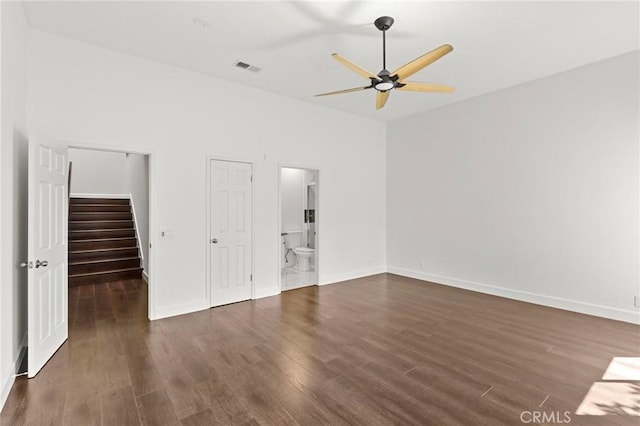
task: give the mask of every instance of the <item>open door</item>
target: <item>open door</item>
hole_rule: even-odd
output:
[[[28,214],[28,318],[28,377],[34,377],[68,337],[68,289],[67,266],[67,220],[68,214],[67,147],[37,135],[29,141],[28,188],[29,207]]]

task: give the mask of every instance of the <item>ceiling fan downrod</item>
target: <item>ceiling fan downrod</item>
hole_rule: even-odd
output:
[[[395,20],[391,17],[387,16],[383,16],[378,18],[374,21],[374,25],[383,33],[383,71],[386,71],[386,32],[393,24]]]
[[[386,70],[386,30],[383,30],[383,70]]]

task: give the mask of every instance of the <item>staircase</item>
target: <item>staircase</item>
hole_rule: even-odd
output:
[[[69,286],[74,286],[129,279],[140,279],[142,271],[134,224],[129,199],[83,198],[70,198],[68,232],[69,249],[68,256],[69,267],[68,276]]]

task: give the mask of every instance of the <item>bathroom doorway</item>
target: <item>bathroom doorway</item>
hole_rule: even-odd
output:
[[[280,290],[284,291],[318,284],[318,217],[319,171],[315,169],[289,166],[280,166],[280,238],[279,242],[280,248],[279,262],[280,266]]]

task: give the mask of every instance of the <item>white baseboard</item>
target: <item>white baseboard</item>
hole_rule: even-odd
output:
[[[380,266],[378,267],[372,268],[341,274],[337,274],[326,276],[322,276],[319,280],[318,286],[322,286],[332,284],[373,275],[384,273],[386,272],[386,266]],[[258,299],[277,295],[281,293],[279,288],[276,286],[263,289],[256,289],[254,299]]]
[[[2,385],[0,389],[0,410],[3,408],[15,380],[16,374],[26,354],[27,342],[27,334],[25,333],[19,345],[18,355],[14,362],[7,371],[3,372],[0,378],[0,382]]]
[[[384,266],[375,267],[341,274],[325,275],[321,274],[318,285],[321,286],[337,283],[350,280],[364,277],[383,273],[387,272],[387,268]]]
[[[441,276],[424,272],[394,267],[390,266],[386,271],[389,273],[445,285],[526,302],[561,309],[596,316],[627,322],[635,324],[640,324],[640,312],[616,308],[561,298],[505,288],[482,283]]]
[[[142,278],[148,285],[149,281],[149,278],[147,273],[143,269],[142,274]]]
[[[108,194],[88,193],[70,193],[70,198],[94,198],[117,199],[129,199],[131,194]]]
[[[254,299],[260,299],[262,298],[274,296],[280,294],[280,290],[276,285],[275,287],[271,287],[262,289],[256,289],[254,295]]]
[[[205,310],[210,308],[208,301],[205,299],[200,301],[161,307],[156,307],[155,312],[154,320],[190,313],[198,311]]]
[[[2,385],[0,396],[0,409],[3,408],[15,380],[15,373],[14,366],[10,366],[12,367],[6,371],[2,373],[1,381]]]

